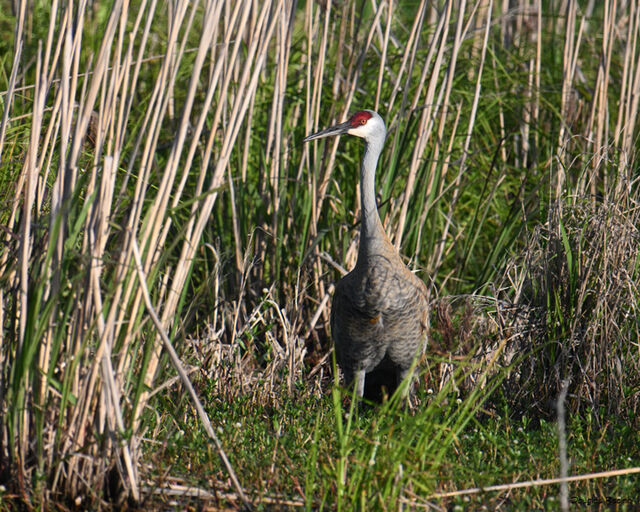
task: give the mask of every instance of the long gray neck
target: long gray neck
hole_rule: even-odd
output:
[[[371,138],[365,142],[365,153],[362,161],[360,186],[361,190],[362,213],[361,232],[360,249],[366,249],[368,244],[374,239],[385,236],[380,219],[377,207],[375,189],[375,172],[377,164],[384,142],[384,138]]]

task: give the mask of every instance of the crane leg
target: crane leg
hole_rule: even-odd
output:
[[[398,387],[402,384],[403,380],[409,376],[409,381],[406,388],[403,392],[403,396],[402,397],[406,402],[410,409],[414,408],[411,401],[411,397],[413,388],[413,373],[409,367],[408,369],[400,370],[396,373],[397,379],[397,385]]]
[[[364,393],[365,374],[366,374],[365,370],[361,369],[362,370],[358,370],[355,372],[356,390],[356,395],[361,398],[363,397]]]
[[[409,372],[409,369],[397,369],[396,374],[396,384],[399,386],[403,381]]]

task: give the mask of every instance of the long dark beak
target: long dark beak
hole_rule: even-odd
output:
[[[346,133],[351,127],[349,121],[342,123],[308,136],[302,142],[307,142],[316,139],[321,138],[338,135]]]

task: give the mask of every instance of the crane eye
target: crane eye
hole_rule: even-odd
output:
[[[369,111],[361,111],[356,113],[349,119],[349,123],[353,129],[359,127],[357,126],[362,126],[366,125],[368,120],[373,116]]]

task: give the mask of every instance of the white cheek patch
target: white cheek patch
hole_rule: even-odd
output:
[[[350,128],[347,133],[351,135],[357,136],[360,137],[365,137],[369,134],[370,130],[368,130],[366,125],[362,126],[358,126],[357,128]]]

